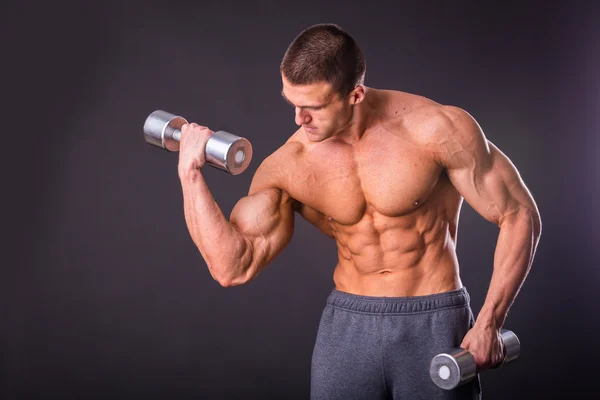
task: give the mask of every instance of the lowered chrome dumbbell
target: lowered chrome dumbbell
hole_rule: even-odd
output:
[[[237,175],[243,172],[248,166],[252,158],[252,147],[250,143],[247,139],[234,135],[224,131],[216,131],[207,142],[205,151],[206,163],[212,166],[225,171],[233,175]],[[182,117],[162,110],[156,110],[149,115],[146,120],[143,127],[144,137],[147,143],[160,148],[173,152],[178,151],[181,134],[181,127],[189,122]]]
[[[439,387],[446,390],[451,390],[473,379],[477,373],[475,360],[472,354],[468,351],[462,348],[458,348],[446,353],[441,353],[432,358],[430,365],[430,376],[434,383]],[[501,329],[501,339],[503,343],[504,351],[504,356],[503,361],[498,365],[493,368],[497,368],[518,358],[520,353],[520,342],[517,336],[511,330]]]

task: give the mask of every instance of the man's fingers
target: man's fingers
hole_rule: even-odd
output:
[[[183,124],[181,128],[182,132],[196,129],[203,130],[208,130],[208,127],[204,126],[194,123],[186,123],[188,124]]]

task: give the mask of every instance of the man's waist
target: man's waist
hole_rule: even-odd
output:
[[[353,294],[370,296],[401,297],[431,295],[458,289],[462,287],[458,271],[458,266],[451,262],[441,262],[434,265],[423,264],[414,266],[375,267],[366,269],[349,262],[339,261],[334,272],[334,282],[338,290]]]

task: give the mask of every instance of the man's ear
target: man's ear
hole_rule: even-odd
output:
[[[357,85],[353,90],[350,95],[350,103],[353,105],[358,104],[363,101],[365,97],[365,93],[364,88],[362,85]]]

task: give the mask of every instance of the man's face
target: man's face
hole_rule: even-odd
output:
[[[282,74],[282,80],[283,84],[282,97],[295,108],[295,121],[297,125],[302,126],[308,139],[314,142],[320,142],[332,136],[345,126],[351,115],[351,108],[350,104],[339,96],[333,89],[329,83],[323,82],[307,85],[292,85]]]

